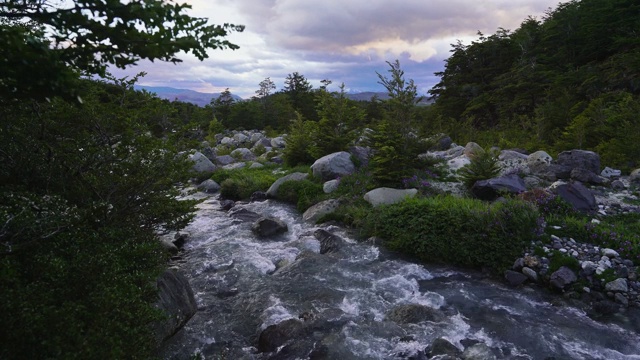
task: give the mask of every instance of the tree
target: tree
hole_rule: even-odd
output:
[[[276,89],[276,85],[275,84],[270,78],[269,76],[259,83],[259,89],[255,91],[257,97],[263,100],[264,101],[271,93],[271,91]]]
[[[231,124],[229,123],[232,105],[233,105],[235,101],[228,87],[218,97],[210,101],[210,106],[212,107],[214,115],[224,125],[229,128]]]
[[[71,2],[61,2],[50,0],[8,0],[0,3],[0,41],[3,45],[3,54],[0,58],[0,96],[8,98],[48,98],[62,94],[68,97],[74,95],[70,84],[77,72],[103,76],[110,64],[122,68],[136,64],[140,59],[180,62],[177,54],[182,51],[191,53],[201,60],[208,58],[207,49],[238,49],[236,45],[223,38],[233,31],[243,31],[244,26],[231,24],[209,25],[207,19],[189,16],[185,13],[192,6],[157,0],[106,1],[94,0],[78,0]]]
[[[313,87],[305,77],[304,75],[295,72],[292,74],[288,74],[285,80],[284,93],[288,95],[291,100],[293,107],[306,119],[316,121],[318,117],[315,109],[314,96],[312,92]]]

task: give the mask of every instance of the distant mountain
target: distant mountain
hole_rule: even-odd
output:
[[[346,94],[346,97],[352,100],[361,101],[370,101],[372,97],[377,96],[377,98],[381,100],[385,100],[389,99],[389,97],[388,93],[384,92],[361,92],[357,93],[350,93]]]
[[[158,87],[134,85],[135,90],[145,90],[152,93],[155,93],[158,97],[172,101],[176,99],[180,101],[192,103],[203,107],[204,106],[210,103],[211,100],[219,97],[221,93],[204,93],[191,90],[168,87]],[[243,100],[238,96],[232,94],[232,97],[237,100]]]

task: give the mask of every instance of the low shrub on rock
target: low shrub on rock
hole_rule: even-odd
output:
[[[245,168],[233,170],[219,170],[213,174],[212,179],[220,184],[221,187],[220,192],[223,197],[228,199],[235,200],[248,199],[255,191],[266,191],[279,176],[274,174],[271,167],[265,167],[261,168]]]
[[[310,207],[318,202],[327,198],[323,191],[322,184],[311,180],[301,180],[299,181],[285,181],[278,189],[278,199],[284,201],[291,203],[296,204],[298,211],[303,212]]]
[[[406,253],[428,262],[440,262],[474,268],[487,268],[498,273],[510,266],[539,232],[538,225],[539,214],[535,207],[525,202],[512,200],[491,204],[487,204],[477,200],[444,196],[440,197],[412,199],[394,205],[375,207],[364,221],[365,231],[370,235],[375,235],[384,238],[391,249]]]

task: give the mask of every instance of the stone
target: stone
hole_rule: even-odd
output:
[[[492,351],[486,344],[482,343],[478,343],[464,350],[461,356],[462,359],[467,360],[496,360],[496,356]]]
[[[232,147],[236,145],[233,139],[229,137],[225,137],[220,140],[220,144],[226,146]]]
[[[206,178],[211,176],[215,171],[216,167],[205,155],[200,152],[195,152],[197,153],[192,154],[189,158],[193,163],[191,170],[194,173],[199,177]]]
[[[351,155],[347,152],[343,151],[330,154],[322,157],[314,162],[311,168],[314,177],[324,180],[330,180],[353,173],[355,170],[355,166],[351,160]]]
[[[600,158],[598,154],[592,151],[581,150],[577,150],[562,151],[558,156],[557,161],[556,159],[557,164],[567,166],[572,169],[577,168],[581,168],[589,171],[595,174],[600,174]]]
[[[426,321],[438,322],[443,320],[445,317],[441,311],[424,305],[416,304],[403,304],[395,307],[386,314],[386,319],[401,324],[415,324]]]
[[[254,222],[258,220],[261,216],[258,214],[249,210],[242,208],[234,208],[229,211],[229,215],[234,218],[240,220],[244,222]]]
[[[267,217],[261,217],[252,225],[252,231],[259,237],[271,237],[288,231],[288,227],[286,223],[278,219]]]
[[[314,232],[314,236],[320,243],[320,254],[333,253],[338,252],[340,248],[344,245],[344,240],[337,236],[323,229],[319,229]]]
[[[230,155],[222,155],[216,157],[216,163],[221,166],[223,166],[231,164],[237,161]]]
[[[235,163],[223,166],[222,169],[229,170],[235,170],[240,169],[246,167],[246,163],[242,162],[238,163]]]
[[[508,271],[505,271],[505,278],[510,286],[516,287],[517,286],[521,285],[528,280],[527,276],[519,272],[514,271],[510,270],[506,270]]]
[[[220,209],[224,211],[227,211],[231,209],[235,204],[236,203],[232,200],[221,200],[220,203]]]
[[[553,159],[549,154],[544,151],[540,150],[531,154],[527,157],[527,164],[531,172],[534,174],[545,172],[550,165]]]
[[[602,249],[601,250],[601,254],[609,258],[614,258],[619,257],[619,253],[612,249],[608,248],[604,248]]]
[[[208,193],[215,193],[219,191],[220,189],[220,185],[212,179],[209,179],[204,181],[197,186],[197,189],[203,192]]]
[[[270,186],[266,193],[268,197],[273,198],[277,198],[278,189],[283,182],[290,181],[300,181],[306,179],[309,175],[306,173],[297,172],[285,176],[278,179]]]
[[[436,338],[432,343],[428,350],[427,354],[429,358],[434,357],[440,355],[447,355],[458,356],[463,352],[447,340],[443,338]]]
[[[310,222],[315,224],[321,217],[334,212],[340,205],[340,201],[336,199],[330,199],[323,201],[316,204],[307,209],[303,214],[303,220]]]
[[[631,172],[629,177],[629,181],[634,184],[640,184],[640,169],[636,169]]]
[[[265,138],[265,135],[259,132],[255,132],[251,134],[249,142],[253,144],[256,144],[256,142],[260,141]],[[269,141],[269,145],[270,147],[270,143]]]
[[[569,268],[565,266],[561,266],[558,270],[551,274],[550,278],[550,282],[553,287],[560,289],[564,289],[568,285],[576,281],[577,277],[575,273]]]
[[[271,325],[264,329],[260,334],[258,341],[258,352],[271,352],[275,351],[291,339],[296,337],[303,329],[303,323],[296,319],[288,319],[277,324]]]
[[[250,166],[249,167],[250,169],[263,168],[264,166],[264,165],[258,162],[252,162]]]
[[[408,198],[412,198],[418,193],[418,189],[396,189],[383,187],[374,189],[368,192],[364,196],[364,200],[368,202],[375,207],[382,205],[394,204],[402,201]]]
[[[621,170],[613,169],[609,167],[605,167],[600,174],[602,176],[606,178],[619,178],[621,175]]]
[[[470,159],[474,157],[480,153],[484,152],[484,150],[481,146],[474,142],[468,142],[465,147],[463,153],[466,157]]]
[[[364,166],[368,165],[370,159],[372,154],[372,149],[369,147],[357,146],[353,146],[348,149],[348,152],[359,162],[359,166]]]
[[[271,140],[271,146],[274,148],[278,148],[282,149],[286,147],[286,142],[285,138],[281,136],[282,137],[276,137],[272,139]]]
[[[208,146],[202,148],[202,154],[206,156],[210,161],[215,162],[216,156],[216,150]]]
[[[618,180],[613,180],[610,185],[612,189],[617,190],[622,190],[626,189],[626,187],[622,181]]]
[[[477,198],[483,200],[492,201],[503,195],[504,193],[513,194],[518,194],[526,191],[526,186],[522,178],[515,174],[508,175],[490,179],[477,181],[471,188],[471,193]]]
[[[583,263],[582,261],[581,267],[583,271],[586,276],[589,276],[594,274],[598,266],[597,264],[591,261],[584,261]]]
[[[156,286],[158,290],[158,299],[154,304],[155,307],[165,313],[167,317],[154,323],[153,327],[156,341],[158,345],[173,335],[184,326],[187,322],[197,311],[197,306],[193,291],[187,279],[181,274],[173,270],[167,270],[156,280]]]
[[[234,158],[235,159],[242,161],[252,161],[256,159],[256,156],[249,149],[245,148],[237,148],[230,153],[230,156]]]
[[[554,191],[557,195],[570,204],[576,210],[583,212],[593,212],[597,207],[595,196],[588,189],[578,182],[569,183],[558,185]]]
[[[614,296],[614,298],[615,302],[627,307],[629,306],[629,302],[627,297],[621,293],[616,293]]]
[[[252,193],[249,200],[251,201],[249,202],[256,202],[263,201],[267,200],[267,195],[265,192],[259,191],[255,191],[257,192]]]
[[[524,266],[524,259],[522,258],[518,258],[514,263],[512,267],[512,270],[517,271],[521,271],[521,270]]]
[[[605,285],[605,289],[606,291],[619,292],[624,292],[624,293],[628,292],[628,286],[627,279],[621,278],[619,278],[609,282]]]
[[[538,274],[532,269],[528,267],[523,267],[522,269],[522,273],[530,280],[534,282],[537,282],[538,280]]]
[[[583,183],[598,185],[608,184],[609,180],[583,168],[575,168],[571,170],[570,177],[573,180],[579,181]]]
[[[323,186],[323,192],[326,193],[330,193],[334,192],[338,188],[340,181],[341,180],[335,179],[334,180],[330,180],[324,183]]]
[[[249,137],[247,135],[240,133],[238,133],[233,136],[233,138],[234,142],[238,144],[243,144],[249,141]]]
[[[454,173],[458,170],[467,165],[471,162],[469,158],[467,156],[461,155],[462,156],[455,157],[447,161],[447,165],[450,171]]]

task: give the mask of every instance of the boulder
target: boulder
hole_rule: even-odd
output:
[[[219,191],[220,189],[220,185],[212,179],[209,179],[204,181],[197,186],[197,189],[203,192],[208,193],[215,193]]]
[[[246,163],[242,162],[238,163],[235,163],[223,166],[222,169],[229,170],[233,170],[240,169],[246,167]]]
[[[258,220],[261,216],[258,214],[249,210],[242,208],[232,208],[229,212],[229,216],[242,221],[245,222],[254,222]]]
[[[535,175],[543,173],[546,173],[548,168],[551,164],[553,159],[549,154],[544,151],[540,150],[531,154],[527,156],[527,164],[531,173]]]
[[[258,202],[267,200],[267,196],[265,192],[259,191],[255,191],[257,192],[252,193],[249,200],[251,201],[249,202]]]
[[[323,186],[323,192],[326,193],[330,193],[334,192],[338,188],[340,181],[341,180],[335,179],[334,180],[330,180],[324,183]]]
[[[265,138],[265,135],[259,132],[255,132],[251,134],[249,142],[253,144]]]
[[[512,174],[491,179],[478,181],[472,186],[471,191],[472,194],[479,199],[484,200],[492,201],[506,193],[511,194],[518,194],[526,191],[526,186],[523,179],[516,174]]]
[[[270,149],[272,148],[271,139],[267,138],[263,138],[261,139],[260,139],[255,142],[253,147],[260,147],[260,146],[266,149]]]
[[[258,352],[273,352],[293,338],[300,334],[303,329],[303,323],[296,319],[288,319],[277,324],[271,325],[264,329],[260,334],[258,341]]]
[[[464,350],[461,356],[462,360],[496,360],[496,356],[492,351],[486,344],[482,343],[478,343]]]
[[[238,133],[233,136],[233,138],[234,142],[238,144],[243,144],[249,141],[249,137],[246,135],[242,133]]]
[[[438,338],[433,341],[428,350],[427,354],[429,358],[434,357],[440,355],[445,355],[458,356],[463,352],[447,340],[443,338]]]
[[[286,144],[286,142],[285,138],[281,136],[282,137],[276,137],[272,139],[271,140],[271,147],[275,148],[279,148],[281,149],[285,148]]]
[[[433,146],[430,149],[430,151],[442,151],[450,149],[451,145],[453,144],[453,140],[448,135],[444,134],[437,134],[427,139],[428,141],[433,142]]]
[[[340,204],[340,201],[336,199],[329,199],[318,203],[312,206],[305,211],[303,215],[303,219],[308,222],[315,223],[323,216],[332,213],[337,209]]]
[[[595,174],[600,174],[600,159],[599,155],[592,151],[580,150],[571,150],[567,151],[561,152],[556,160],[557,164],[566,166],[572,169],[577,168],[581,168],[589,171]]]
[[[558,270],[551,274],[550,279],[550,284],[558,289],[564,289],[568,285],[576,281],[577,277],[573,270],[565,266],[561,266]]]
[[[277,198],[277,193],[279,188],[284,182],[289,181],[300,181],[306,179],[309,174],[297,172],[285,176],[278,179],[270,186],[266,193],[268,197],[273,198]]]
[[[501,174],[505,174],[520,173],[525,174],[529,173],[529,169],[527,163],[528,156],[519,152],[512,150],[504,150],[499,153],[498,159],[500,163],[501,170]]]
[[[267,217],[261,217],[252,225],[252,231],[259,237],[269,237],[277,235],[288,231],[288,227],[286,223],[278,219]]]
[[[359,146],[351,146],[348,151],[360,164],[360,166],[366,166],[369,162],[372,152],[371,148],[367,147]]]
[[[465,155],[461,155],[456,157],[452,158],[447,161],[447,165],[449,169],[452,173],[454,173],[458,170],[467,165],[471,162],[469,158]]]
[[[613,169],[609,167],[605,167],[600,174],[603,177],[611,179],[615,179],[620,177],[622,172],[620,171],[622,170]]]
[[[637,185],[640,184],[640,169],[635,169],[630,173],[629,180],[632,183]]]
[[[167,315],[165,319],[155,322],[153,326],[156,340],[158,345],[173,335],[184,326],[187,322],[197,311],[197,306],[192,289],[189,284],[188,280],[181,274],[173,270],[167,270],[157,279],[156,284],[158,291],[158,299],[153,305]]]
[[[256,156],[249,149],[245,148],[240,148],[233,150],[229,155],[235,159],[237,159],[243,161],[252,161],[256,159]]]
[[[395,307],[386,314],[386,319],[401,324],[414,324],[426,321],[438,322],[443,320],[445,317],[441,311],[424,305],[416,304],[403,304]]]
[[[225,137],[220,140],[220,144],[229,147],[235,147],[236,145],[236,144],[232,138],[228,137]]]
[[[263,168],[264,166],[264,165],[258,162],[252,162],[250,166],[249,167],[250,169]]]
[[[605,289],[606,291],[619,292],[628,292],[628,286],[627,279],[621,278],[619,278],[609,282],[605,285]]]
[[[355,167],[351,159],[351,155],[347,152],[343,151],[327,155],[315,161],[311,168],[314,177],[320,178],[325,181],[335,179],[339,177],[353,173],[355,171]]]
[[[570,178],[573,180],[579,181],[583,183],[587,183],[597,185],[601,185],[606,184],[610,181],[608,179],[598,175],[586,169],[582,168],[573,168],[570,173]]]
[[[216,163],[219,165],[223,166],[231,164],[237,161],[232,157],[233,156],[227,155],[216,156]]]
[[[216,154],[217,156],[215,149],[212,148],[208,146],[204,147],[203,147],[201,152],[212,162],[215,162],[216,158]]]
[[[591,212],[597,208],[596,200],[594,195],[588,189],[578,182],[562,184],[555,187],[554,192],[565,201],[572,205],[573,208],[579,211],[586,212]]]
[[[368,202],[375,207],[382,205],[394,204],[402,201],[408,198],[412,198],[418,193],[418,189],[396,189],[383,187],[374,189],[368,192],[364,196],[364,200]]]
[[[216,167],[205,155],[200,152],[196,152],[189,157],[193,164],[191,170],[199,177],[206,178],[211,176],[216,169]]]
[[[522,269],[522,273],[530,280],[534,282],[537,282],[538,280],[538,275],[535,270],[532,269],[528,267],[523,267]]]
[[[626,188],[625,184],[620,180],[613,180],[610,185],[613,190],[625,190]]]
[[[484,152],[484,150],[481,146],[474,142],[468,142],[465,147],[463,154],[468,158],[472,158],[478,154]]]
[[[323,229],[319,229],[314,232],[314,236],[320,243],[320,254],[330,253],[334,253],[338,251],[344,244],[344,240],[337,236]]]
[[[522,284],[527,281],[528,277],[522,273],[510,270],[506,270],[508,271],[505,271],[505,278],[510,286],[518,286]]]

